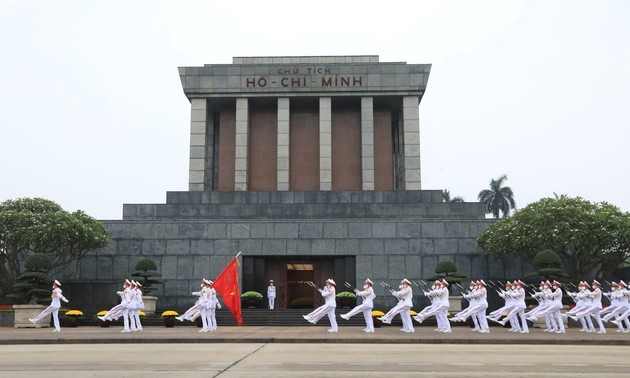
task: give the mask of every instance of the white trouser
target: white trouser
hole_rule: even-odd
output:
[[[393,308],[385,315],[384,316],[383,322],[389,324],[395,316],[405,310],[405,309],[410,311],[411,307],[403,303],[399,303]]]
[[[204,308],[204,306],[200,303],[196,303],[183,314],[180,317],[185,320],[188,320],[193,321],[198,317],[200,313],[202,308]]]
[[[60,326],[58,317],[58,313],[59,307],[57,307],[50,305],[52,306],[49,306],[45,309],[38,315],[34,318],[33,317],[33,322],[36,322],[42,319],[46,316],[50,314],[52,314],[52,315],[54,326],[56,330],[60,330]]]
[[[122,316],[125,306],[121,304],[118,304],[111,309],[103,316],[105,319],[112,320],[116,320]]]
[[[331,308],[334,314],[335,307],[328,305],[324,304],[305,316],[306,319],[310,322],[314,324],[318,322],[321,318],[327,315]]]
[[[372,308],[366,308],[362,310],[364,318],[366,325],[366,330],[373,332],[374,330],[373,320],[372,315]]]
[[[371,315],[372,309],[372,307],[365,304],[362,304],[355,307],[345,315],[348,319],[355,315],[356,315],[361,312],[363,314],[365,321],[367,330],[372,331],[374,330],[373,324],[373,320]]]
[[[132,315],[135,320],[135,326],[138,331],[142,331],[143,329],[141,323],[139,314],[140,310],[141,309],[134,309]]]
[[[410,311],[411,307],[407,306],[401,311],[400,312],[401,319],[403,324],[403,328],[404,330],[413,331],[414,329],[410,314]]]
[[[274,309],[275,299],[275,297],[268,297],[268,301],[269,309]]]
[[[216,330],[217,328],[216,315],[216,308],[208,308],[207,310],[206,308],[206,313],[207,325],[208,329],[212,330]]]
[[[444,330],[451,330],[450,322],[449,321],[447,317],[447,309],[445,309],[441,311],[438,311],[435,315],[438,322],[438,328]]]
[[[486,317],[486,311],[488,306],[486,303],[482,303],[481,306],[482,308],[477,311],[474,315],[478,319],[481,330],[485,330],[488,331],[489,329],[488,323]]]
[[[129,309],[125,307],[122,312],[123,319],[124,323],[124,331],[128,331],[130,330],[129,326],[130,328],[129,322],[130,324],[129,317]]]
[[[335,308],[335,307],[330,306],[330,307],[327,312],[328,317],[330,322],[331,327],[330,329],[334,331],[336,331],[338,330],[338,326],[336,321]]]

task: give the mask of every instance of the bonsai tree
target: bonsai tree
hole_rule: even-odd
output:
[[[18,276],[15,285],[14,283],[12,293],[6,296],[13,299],[17,304],[37,304],[40,302],[50,301],[51,288],[50,288],[52,280],[48,275],[51,265],[51,260],[46,254],[36,253],[25,259],[25,271]]]
[[[449,290],[451,289],[453,284],[458,283],[467,276],[459,274],[457,271],[457,268],[453,261],[447,260],[442,260],[437,263],[435,271],[436,275],[428,279],[431,280],[446,280],[449,284]]]
[[[149,295],[150,292],[156,290],[153,287],[154,284],[158,284],[162,283],[160,279],[161,275],[158,271],[157,265],[153,260],[148,258],[145,258],[137,262],[135,266],[136,271],[130,275],[133,277],[140,277],[139,281],[143,287],[142,286],[142,290],[144,295]]]
[[[550,249],[544,249],[537,253],[533,260],[533,265],[536,270],[535,272],[531,272],[525,275],[527,277],[532,277],[541,276],[545,280],[549,280],[558,279],[562,277],[566,277],[561,268],[562,260],[559,254]]]

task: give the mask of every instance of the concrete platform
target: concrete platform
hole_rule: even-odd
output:
[[[335,343],[396,344],[538,344],[571,345],[621,345],[630,346],[630,333],[609,332],[605,334],[582,333],[577,329],[568,329],[566,334],[549,334],[539,329],[532,329],[529,334],[514,334],[503,328],[494,327],[489,334],[472,333],[468,327],[454,327],[452,335],[434,332],[432,327],[417,327],[414,334],[400,332],[399,327],[387,326],[379,328],[372,334],[362,332],[360,327],[346,327],[340,322],[339,333],[329,333],[326,326],[275,327],[255,326],[232,326],[220,327],[216,332],[199,333],[198,328],[186,326],[170,328],[154,326],[146,327],[143,332],[121,333],[121,326],[116,326],[107,328],[93,327],[62,328],[61,333],[54,333],[50,328],[40,329],[28,329],[0,328],[0,345],[37,344],[81,344],[144,343]]]

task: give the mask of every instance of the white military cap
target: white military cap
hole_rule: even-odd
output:
[[[368,277],[365,281],[366,284],[373,285],[373,283]]]
[[[328,278],[325,282],[330,284],[334,286],[336,286],[336,284],[334,280],[330,278]]]
[[[409,285],[411,285],[411,283],[408,279],[404,278],[401,282],[401,283]]]
[[[58,280],[54,280],[53,284],[56,286],[61,286],[61,284]]]

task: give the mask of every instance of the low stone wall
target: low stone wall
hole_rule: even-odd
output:
[[[0,327],[13,327],[14,325],[14,313],[12,312],[0,312]]]

